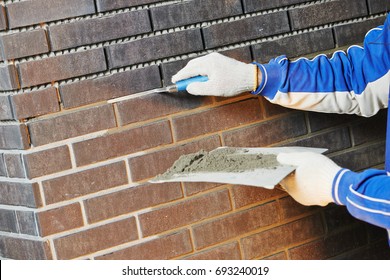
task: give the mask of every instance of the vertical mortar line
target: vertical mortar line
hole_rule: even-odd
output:
[[[50,249],[53,259],[54,260],[58,260],[58,259],[54,243],[54,240],[51,238],[48,239]]]
[[[312,132],[312,131],[309,118],[309,112],[304,112],[305,123],[307,130],[307,134],[313,133]]]
[[[188,230],[189,230],[190,240],[192,248],[192,252],[189,254],[197,252],[195,244],[195,237],[193,232],[193,228],[191,225]]]
[[[119,124],[121,124],[119,111],[118,108],[117,103],[113,103],[115,104],[112,104],[114,114],[115,122],[116,127],[120,127],[121,125]]]
[[[79,202],[81,210],[82,217],[84,224],[85,225],[89,225],[89,222],[88,221],[86,212],[84,202],[85,201],[81,200]]]
[[[20,228],[18,216],[16,210],[13,210],[15,217],[16,223],[16,227],[17,233],[21,233]]]
[[[136,222],[138,237],[139,240],[143,239],[143,233],[142,235],[141,225],[139,219],[139,214],[135,214],[134,217]]]
[[[70,154],[71,163],[72,165],[72,169],[78,168],[77,167],[77,165],[74,152],[73,146],[70,142],[69,144],[67,144]]]
[[[172,116],[169,116],[168,119],[170,127],[172,140],[172,144],[177,142],[174,128],[173,124],[173,120]]]
[[[131,176],[131,171],[129,163],[129,161],[127,158],[123,161],[125,162],[125,167],[127,175],[128,183],[128,184],[133,182],[133,180]]]
[[[98,11],[98,7],[97,0],[94,0],[94,4],[95,12],[96,13],[100,12]]]
[[[44,193],[42,181],[39,181],[38,183],[39,191],[41,198],[42,203],[43,205],[41,206],[45,207],[47,205],[45,195]]]

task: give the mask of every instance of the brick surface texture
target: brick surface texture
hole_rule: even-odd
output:
[[[340,165],[355,171],[383,167],[384,160],[387,113],[383,111],[368,119],[354,116],[295,111],[272,104],[262,97],[245,94],[231,98],[192,96],[187,93],[143,93],[147,91],[170,85],[172,76],[194,58],[212,52],[218,52],[246,63],[254,61],[265,63],[276,56],[285,55],[292,59],[304,56],[310,58],[322,53],[330,55],[336,50],[346,50],[351,44],[361,44],[367,31],[383,23],[389,8],[388,0],[342,0],[320,1],[298,0],[114,0],[26,0],[22,1],[2,1],[0,8],[0,259],[85,259],[108,260],[150,259],[215,260],[263,259],[270,260],[343,259],[390,259],[385,230],[354,219],[343,206],[331,205],[323,207],[301,205],[280,188],[270,189],[206,182],[153,184],[147,181],[169,168],[181,155],[203,150],[209,151],[221,146],[248,147],[291,146],[326,147],[327,155]],[[109,99],[130,96],[128,100],[109,103]]]

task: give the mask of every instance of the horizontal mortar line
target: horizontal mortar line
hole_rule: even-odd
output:
[[[380,13],[382,14],[373,15],[366,17],[362,17],[325,25],[319,26],[298,30],[290,31],[286,33],[240,42],[201,51],[168,57],[156,60],[111,69],[97,73],[56,81],[54,84],[62,85],[92,79],[109,76],[114,74],[136,69],[149,67],[155,65],[159,66],[164,63],[168,63],[193,58],[214,52],[221,52],[236,49],[238,48],[252,46],[261,43],[272,41],[310,32],[331,28],[349,23],[358,22],[362,22],[366,20],[374,19],[386,15],[386,13]],[[53,83],[47,83],[29,87],[25,87],[17,90],[7,91],[3,91],[2,94],[8,94],[12,95],[27,92],[45,89],[53,86]],[[82,46],[77,49],[83,49],[84,52],[86,47]]]
[[[4,231],[0,231],[0,236],[4,236],[12,238],[22,239],[26,239],[32,241],[46,241],[47,239],[43,237],[30,235],[25,234],[21,233],[13,233]]]
[[[33,213],[37,212],[38,208],[32,208],[25,206],[14,205],[0,204],[0,209],[16,211],[22,211],[35,212]]]
[[[133,11],[143,10],[147,10],[151,8],[168,5],[179,3],[182,3],[183,0],[173,0],[169,1],[165,1],[149,4],[140,5],[131,7],[127,7],[101,12],[96,11],[94,14],[88,14],[83,16],[79,16],[58,20],[49,21],[41,23],[32,24],[28,26],[24,26],[6,30],[0,31],[0,36],[5,35],[12,34],[39,29],[42,29],[42,24],[49,26],[64,24],[75,22],[82,20],[100,18],[113,16],[117,14],[121,14]],[[18,0],[13,2],[23,2],[25,0]],[[3,6],[8,7],[6,6],[12,2],[7,3],[7,2]]]
[[[338,151],[328,154],[326,156],[331,158],[337,156],[344,154],[362,149],[367,148],[371,146],[379,144],[383,144],[385,147],[386,140],[384,139],[380,139],[372,141],[356,146],[355,146]]]

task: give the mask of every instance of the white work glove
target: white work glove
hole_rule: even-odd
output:
[[[211,53],[211,54],[191,60],[188,64],[175,75],[171,78],[174,84],[178,81],[201,75],[202,76],[207,76],[209,80],[206,82],[196,82],[192,83],[187,87],[187,91],[191,94],[196,95],[210,95],[228,97],[237,95],[241,93],[254,90],[257,86],[257,66],[253,64],[247,64],[222,55],[218,53]]]
[[[282,153],[278,155],[277,160],[282,164],[286,165],[297,166],[295,172],[286,177],[280,184],[296,201],[306,206],[315,205],[324,206],[331,202],[334,202],[332,195],[332,186],[334,178],[341,168],[324,155],[310,152],[299,152],[295,153]]]

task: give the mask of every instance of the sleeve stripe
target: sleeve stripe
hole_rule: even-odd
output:
[[[348,210],[351,214],[353,216],[358,219],[365,221],[374,225],[382,227],[388,229],[390,229],[390,219],[389,217],[390,213],[385,213],[381,211],[374,211],[361,206],[357,205],[351,201],[347,198],[347,206]]]
[[[335,182],[334,181],[333,192],[333,197],[336,203],[340,205],[343,205],[341,201],[340,202],[339,193],[339,187],[340,181],[344,173],[348,172],[348,170],[347,169],[343,169],[337,174],[336,178],[337,178]]]

